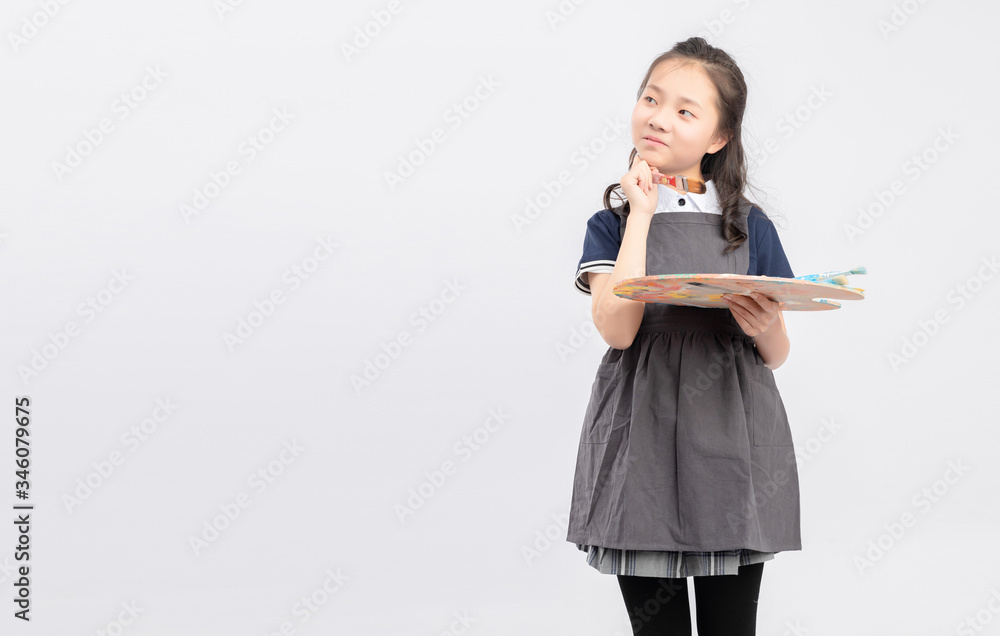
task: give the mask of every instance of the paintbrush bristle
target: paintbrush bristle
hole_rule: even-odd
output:
[[[688,191],[693,193],[704,194],[707,190],[704,182],[697,180],[689,179],[688,184]]]

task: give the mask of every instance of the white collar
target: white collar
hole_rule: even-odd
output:
[[[705,181],[706,191],[703,195],[690,192],[684,194],[680,193],[665,185],[657,184],[658,192],[658,204],[654,213],[669,212],[698,212],[718,214],[723,214],[719,201],[717,190],[712,180]],[[678,205],[681,199],[685,199],[685,205]]]

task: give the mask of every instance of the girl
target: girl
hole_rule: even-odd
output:
[[[726,273],[794,277],[771,220],[743,195],[747,175],[740,133],[747,91],[743,75],[730,56],[697,37],[681,42],[654,60],[643,79],[631,121],[632,149],[628,173],[604,192],[604,209],[590,217],[575,286],[592,297],[592,315],[598,331],[610,347],[598,367],[580,438],[567,538],[587,554],[587,562],[601,572],[616,575],[635,634],[691,634],[686,577],[693,576],[699,636],[754,634],[763,564],[778,552],[801,549],[797,466],[787,417],[771,371],[785,361],[790,346],[778,303],[759,295],[728,294],[728,309],[709,309],[634,301],[613,295],[613,284],[625,278],[676,273]],[[705,194],[683,193],[653,182],[654,171],[706,180]],[[610,194],[619,184],[628,201],[612,209]]]

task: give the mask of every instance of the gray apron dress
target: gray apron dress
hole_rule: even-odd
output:
[[[728,308],[714,309],[647,303],[637,335],[628,349],[608,349],[598,367],[580,437],[569,518],[567,542],[631,550],[718,551],[744,548],[764,552],[801,550],[798,472],[787,416],[771,370],[766,367],[751,338],[745,334]],[[725,256],[721,215],[698,212],[655,213],[651,220],[647,242],[646,274],[709,273],[746,273],[749,266],[749,240]],[[746,231],[749,206],[744,206],[738,223]]]

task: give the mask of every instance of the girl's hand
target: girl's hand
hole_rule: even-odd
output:
[[[732,314],[743,330],[748,336],[755,337],[768,330],[778,318],[779,303],[768,298],[761,294],[754,292],[748,296],[743,294],[726,294],[721,297],[727,301]]]
[[[636,154],[630,169],[620,180],[621,187],[627,198],[630,206],[630,214],[638,214],[652,216],[656,209],[658,202],[658,189],[652,178],[652,168]]]

